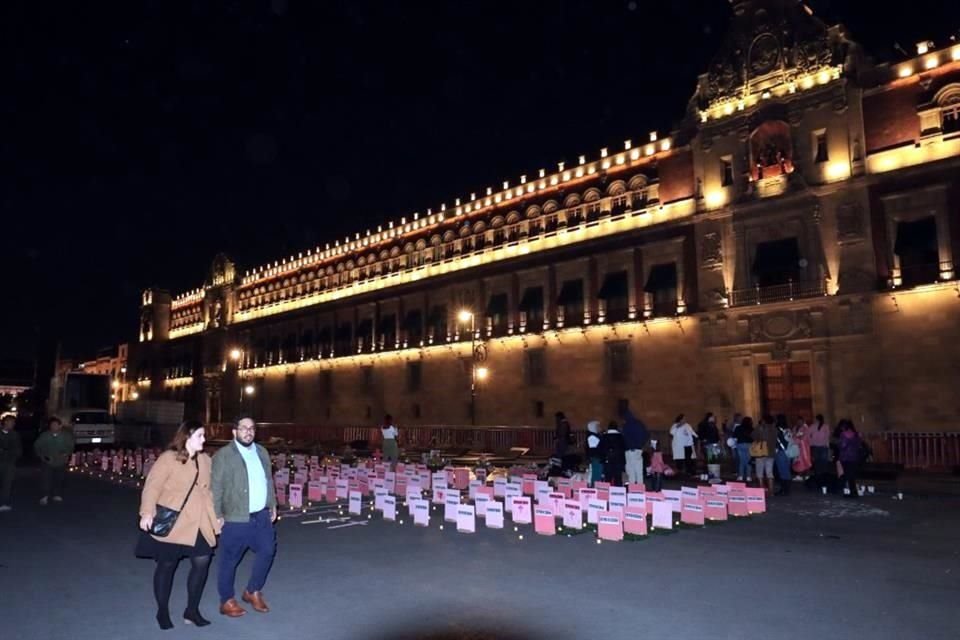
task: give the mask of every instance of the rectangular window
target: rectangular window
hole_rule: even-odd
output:
[[[732,156],[725,156],[720,159],[721,165],[721,186],[727,187],[732,185],[734,181],[733,161]]]
[[[629,343],[623,342],[607,342],[606,347],[607,364],[610,382],[625,383],[630,381],[630,377],[631,369]]]
[[[576,326],[583,325],[584,314],[583,281],[579,279],[564,282],[557,300],[557,305],[563,309],[563,323],[565,327]]]
[[[410,392],[416,392],[420,390],[421,386],[422,362],[409,362],[407,365],[407,390]]]
[[[625,398],[618,398],[617,402],[616,411],[616,415],[619,416],[623,415],[629,408],[629,400]]]
[[[491,331],[490,335],[493,337],[501,337],[507,335],[508,325],[508,298],[506,293],[490,295],[485,315],[488,320]]]
[[[524,292],[519,307],[520,311],[526,314],[526,326],[525,330],[528,332],[539,332],[543,329],[544,313],[544,306],[543,287],[527,287]]]
[[[626,321],[628,317],[629,302],[628,287],[628,275],[626,270],[606,274],[597,297],[604,301],[605,315],[604,320],[609,323]]]
[[[785,238],[779,240],[757,243],[755,257],[752,271],[758,286],[765,287],[787,284],[800,281],[801,271],[800,265],[801,257],[797,238]]]
[[[940,275],[938,240],[936,221],[933,215],[908,222],[897,223],[894,251],[899,259],[902,286],[907,287],[937,282]]]
[[[533,386],[545,384],[546,375],[545,366],[545,353],[543,349],[529,349],[525,351],[525,371],[527,384]]]
[[[534,406],[533,408],[535,417],[540,418],[544,417],[544,403],[541,399],[534,402]]]
[[[651,269],[644,290],[648,297],[650,309],[654,317],[667,317],[677,315],[677,285],[678,281],[676,263],[655,264]]]
[[[412,416],[416,419],[422,418],[421,417],[421,409],[420,405],[417,403],[412,405]]]
[[[825,130],[822,130],[815,133],[815,163],[823,163],[829,161],[828,145],[827,134]]]
[[[361,366],[361,387],[363,391],[368,393],[373,391],[374,384],[373,367],[371,366]]]

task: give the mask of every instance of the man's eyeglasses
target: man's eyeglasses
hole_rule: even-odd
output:
[[[247,431],[254,432],[255,430],[255,426],[238,426],[236,430],[239,431]]]

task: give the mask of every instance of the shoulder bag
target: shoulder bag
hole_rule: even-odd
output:
[[[157,504],[156,511],[149,533],[157,537],[166,537],[173,529],[178,517],[188,501],[194,487],[197,483],[199,475],[199,465],[197,461],[197,473],[186,496],[183,501],[180,508],[176,510]]]

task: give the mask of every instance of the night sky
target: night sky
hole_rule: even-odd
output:
[[[201,285],[214,254],[224,250],[243,270],[460,197],[584,154],[595,158],[602,146],[619,147],[626,138],[640,140],[652,129],[667,131],[682,116],[688,99],[721,38],[731,10],[725,0],[534,2],[393,2],[261,0],[246,2],[145,0],[89,3],[4,0],[0,9],[3,85],[0,97],[0,231],[4,240],[0,326],[0,359],[31,358],[61,340],[64,353],[85,357],[135,335],[140,290],[153,284],[176,292]],[[880,60],[894,57],[894,40],[910,51],[917,40],[930,38],[942,44],[960,25],[958,10],[941,1],[917,0],[881,10],[879,2],[810,1],[818,16],[842,22]]]

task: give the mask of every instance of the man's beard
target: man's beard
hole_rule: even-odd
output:
[[[241,445],[248,448],[252,446],[254,441],[253,439],[248,443],[243,442],[239,437],[236,437],[236,442]]]

